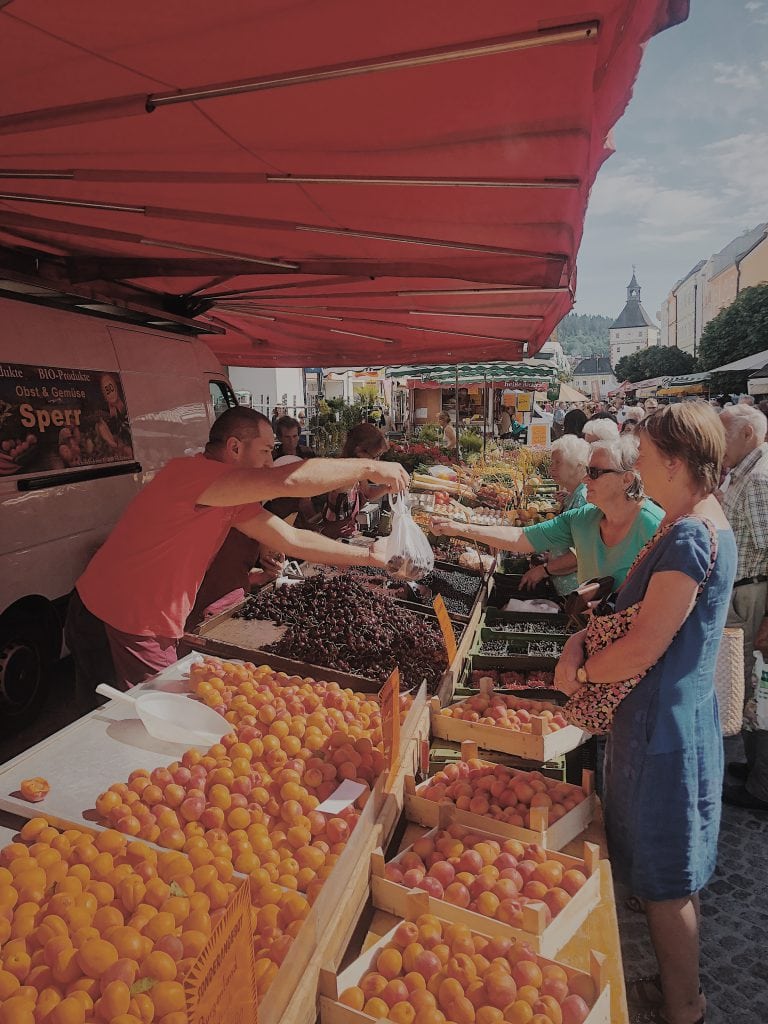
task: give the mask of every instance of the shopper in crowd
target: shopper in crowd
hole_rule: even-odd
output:
[[[644,409],[645,415],[650,415],[650,413],[657,410],[659,406],[658,400],[652,397],[650,397],[645,400],[644,405]]]
[[[273,452],[273,460],[286,456],[297,456],[303,460],[316,457],[316,453],[310,448],[302,444],[300,439],[302,428],[298,419],[285,415],[277,420],[274,430],[278,443]]]
[[[512,418],[508,409],[506,406],[502,406],[500,414],[497,423],[498,438],[504,440],[512,438]]]
[[[457,443],[457,438],[456,431],[452,423],[451,418],[449,413],[442,411],[438,417],[438,422],[443,430],[442,443],[443,447],[455,448]]]
[[[633,433],[642,419],[644,418],[645,414],[641,405],[626,408],[624,420],[621,429],[621,434],[626,434]]]
[[[327,496],[322,516],[321,532],[327,537],[336,538],[346,538],[351,536],[357,531],[357,514],[366,502],[377,500],[393,488],[358,480],[341,489],[331,491]],[[340,457],[345,460],[361,459],[377,463],[389,447],[387,439],[379,428],[369,423],[361,423],[349,430]]]
[[[584,425],[588,419],[587,414],[579,407],[569,409],[564,418],[563,425],[563,434],[581,437]]]
[[[563,426],[566,414],[565,404],[562,402],[557,402],[553,414],[552,435],[554,439],[560,438],[563,434]]]
[[[738,404],[753,407],[755,406],[755,401],[754,396],[747,394],[741,394],[738,400]]]
[[[595,413],[584,425],[582,431],[582,435],[587,442],[591,444],[597,441],[606,441],[615,440],[619,435],[619,430],[615,419],[609,414]]]
[[[277,424],[280,418],[285,414],[285,410],[281,406],[277,406],[273,408],[271,419],[270,421],[272,429],[275,434],[277,433]]]
[[[263,509],[263,502],[280,496],[307,497],[354,484],[361,479],[372,482],[383,492],[399,492],[408,486],[408,477],[400,465],[380,463],[373,459],[309,460],[272,468],[273,431],[265,415],[241,406],[225,411],[212,426],[205,453],[171,460],[127,507],[117,525],[77,581],[68,612],[66,627],[67,644],[74,653],[78,690],[90,694],[98,682],[104,681],[104,632],[108,640],[117,681],[126,687],[143,681],[177,659],[177,645],[207,569],[232,526],[271,550],[336,565],[385,564],[379,553],[341,545],[318,535],[295,529]]]
[[[722,795],[726,803],[758,810],[768,811],[768,730],[758,730],[754,711],[755,683],[753,658],[756,639],[765,614],[768,595],[768,446],[765,442],[768,422],[759,410],[745,403],[722,411],[720,418],[726,437],[726,463],[730,471],[721,487],[721,502],[734,532],[738,554],[736,578],[731,596],[728,625],[743,629],[746,707],[743,733],[746,764],[730,763],[729,772],[741,782],[736,786],[726,785]]]
[[[635,984],[629,994],[645,1004],[646,1019],[677,1024],[703,1022],[705,1001],[699,986],[699,891],[708,881],[716,866],[723,751],[713,677],[736,564],[736,548],[730,527],[714,495],[725,450],[725,434],[716,414],[703,403],[682,403],[662,408],[639,424],[640,455],[637,465],[648,493],[665,509],[664,529],[643,554],[616,598],[618,611],[641,603],[628,633],[586,659],[583,632],[569,640],[556,670],[556,686],[569,695],[578,690],[577,671],[582,668],[591,684],[613,684],[645,673],[615,714],[606,752],[604,807],[613,873],[643,901],[661,975]],[[718,542],[710,579],[705,582],[713,556],[712,535]]]
[[[562,493],[562,508],[563,512],[582,507],[587,502],[585,478],[590,450],[587,442],[572,435],[565,435],[551,445],[550,477],[557,483]],[[575,554],[567,547],[552,549],[547,553],[546,562],[531,567],[522,577],[521,589],[534,588],[550,576],[556,592],[562,597],[578,587],[577,563]]]
[[[611,441],[597,442],[591,446],[586,484],[587,504],[563,513],[551,520],[523,528],[461,524],[451,521],[432,521],[431,530],[438,535],[466,537],[499,549],[521,554],[573,548],[576,554],[578,583],[597,577],[611,576],[616,587],[623,581],[632,562],[639,551],[655,532],[663,516],[662,510],[644,497],[639,475],[636,471],[637,445],[633,437],[617,438]],[[557,574],[564,568],[556,561],[547,565],[548,574]],[[572,572],[572,563],[565,571]]]

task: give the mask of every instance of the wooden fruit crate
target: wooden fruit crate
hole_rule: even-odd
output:
[[[387,880],[384,873],[386,864],[382,850],[377,850],[371,857],[371,890],[374,906],[403,918],[413,919],[424,913],[434,914],[444,920],[466,925],[480,934],[527,940],[536,952],[546,956],[553,956],[570,941],[600,900],[599,849],[595,844],[583,843],[583,859],[548,850],[549,859],[560,861],[566,870],[573,868],[584,871],[588,881],[547,925],[544,904],[532,902],[522,906],[523,922],[519,928],[430,896],[421,889],[409,889],[398,883]],[[474,829],[472,834],[498,840],[499,835]],[[407,847],[388,863],[395,863],[413,847]],[[441,829],[432,829],[426,836],[437,834]]]
[[[482,815],[458,808],[450,801],[436,802],[419,795],[429,784],[429,779],[417,787],[413,776],[405,779],[405,813],[409,820],[431,829],[442,824],[441,816],[450,811],[451,820],[473,829],[495,834],[507,838],[514,838],[526,843],[538,843],[550,850],[560,850],[569,842],[585,830],[594,817],[596,799],[594,792],[594,773],[585,769],[582,774],[582,786],[578,787],[585,795],[585,799],[557,821],[549,823],[547,808],[531,808],[531,827],[517,826],[487,815]],[[478,753],[476,744],[466,740],[462,745],[461,756],[464,761],[477,759]],[[510,777],[526,776],[526,771],[510,768],[504,768]],[[482,763],[492,768],[499,768],[496,764],[486,761]]]
[[[390,944],[398,925],[395,926],[344,970],[338,974],[325,969],[320,972],[320,1004],[321,1024],[369,1024],[377,1018],[338,1002],[339,996],[348,988],[356,985],[367,974],[375,969],[376,960],[381,950]],[[610,1005],[610,987],[604,967],[605,957],[600,953],[590,950],[590,974],[598,992],[598,996],[583,1024],[611,1024]],[[555,964],[565,971],[569,979],[587,974],[566,964],[538,955],[537,960],[540,967]],[[485,934],[479,930],[474,934]]]
[[[590,734],[570,725],[553,732],[548,730],[547,721],[539,715],[532,715],[532,733],[527,733],[454,718],[442,714],[440,704],[433,699],[431,703],[432,714],[431,721],[433,736],[457,742],[472,740],[481,748],[499,751],[537,762],[548,761],[577,747],[590,739]]]

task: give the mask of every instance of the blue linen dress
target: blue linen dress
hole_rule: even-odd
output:
[[[711,575],[687,620],[665,653],[617,709],[606,748],[604,796],[605,821],[611,861],[616,877],[628,884],[637,897],[656,901],[683,898],[702,889],[715,869],[720,822],[723,769],[723,747],[713,679],[718,648],[725,623],[736,566],[736,547],[731,530],[718,530],[718,555]],[[710,536],[702,521],[688,517],[678,522],[651,548],[617,595],[617,611],[642,600],[654,572],[679,571],[701,584],[710,563]]]

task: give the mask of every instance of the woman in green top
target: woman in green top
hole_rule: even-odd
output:
[[[554,442],[551,449],[550,475],[564,494],[562,512],[579,508],[587,503],[585,477],[591,447],[584,439],[571,435],[565,435]],[[550,575],[554,588],[558,595],[565,596],[578,587],[577,562],[570,546],[549,549],[547,563],[533,566],[522,576],[521,589],[532,589]]]
[[[636,439],[630,436],[594,443],[591,447],[587,476],[587,505],[563,513],[552,520],[524,528],[467,525],[446,521],[433,521],[431,528],[436,535],[466,537],[499,549],[524,554],[560,548],[573,548],[576,553],[578,582],[582,582],[595,577],[612,576],[616,588],[622,583],[636,555],[655,532],[664,515],[663,510],[644,497],[640,477],[634,468],[638,451]]]

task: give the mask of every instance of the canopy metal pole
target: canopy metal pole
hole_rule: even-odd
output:
[[[488,390],[487,373],[484,373],[483,392],[483,404],[484,408],[483,413],[483,457],[485,458],[486,453],[487,433],[488,409]]]
[[[456,364],[455,371],[455,425],[456,447],[456,452],[457,460],[460,461],[459,431],[459,364]]]

